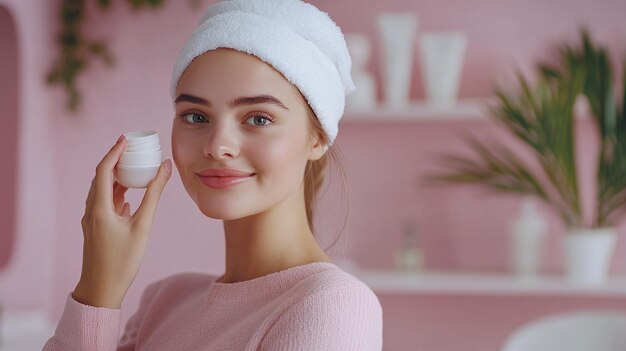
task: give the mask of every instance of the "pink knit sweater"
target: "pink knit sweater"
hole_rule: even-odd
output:
[[[43,351],[71,351],[186,350],[360,350],[382,350],[382,309],[376,296],[365,284],[332,263],[316,262],[295,267],[246,281],[233,283],[217,283],[218,276],[198,273],[183,273],[172,275],[148,285],[142,295],[138,309],[129,319],[120,340],[121,310],[89,306],[77,302],[68,294],[64,311],[55,332],[44,346]]]

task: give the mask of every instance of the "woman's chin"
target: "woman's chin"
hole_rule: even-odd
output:
[[[199,208],[202,213],[207,217],[219,220],[230,220],[238,218],[238,216],[234,213],[226,211],[221,210],[207,209]]]
[[[198,207],[201,212],[207,217],[219,220],[232,220],[242,218],[250,215],[240,208],[234,209],[223,206],[205,206],[199,205]]]

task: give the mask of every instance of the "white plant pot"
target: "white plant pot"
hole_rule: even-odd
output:
[[[419,41],[423,76],[424,76],[427,100],[430,104],[439,107],[450,107],[455,105],[457,100],[459,84],[467,41],[466,35],[462,32],[447,32],[433,33],[422,33]]]
[[[606,281],[616,242],[616,233],[614,228],[600,228],[596,229],[586,229],[570,230],[567,234],[565,240],[565,251],[567,279],[572,282],[588,284],[601,284]]]
[[[397,108],[404,107],[409,104],[409,90],[412,74],[412,69],[414,53],[414,44],[416,36],[418,24],[418,20],[416,15],[411,13],[385,13],[378,16],[378,27],[382,44],[384,57],[382,61],[384,101],[387,106]]]

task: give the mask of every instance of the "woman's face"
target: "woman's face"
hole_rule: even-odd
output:
[[[288,198],[300,195],[306,161],[320,158],[325,150],[309,135],[305,103],[297,89],[272,67],[254,56],[230,49],[216,49],[203,54],[192,62],[181,77],[176,93],[175,114],[172,130],[172,145],[173,159],[185,188],[204,215],[213,218],[227,220],[241,218],[268,210]],[[216,188],[205,184],[198,173],[209,168],[229,168],[253,175],[228,186]],[[255,98],[261,96],[271,99]]]

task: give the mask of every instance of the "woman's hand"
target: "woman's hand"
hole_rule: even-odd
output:
[[[82,274],[72,295],[74,299],[81,303],[97,307],[120,309],[123,300],[138,271],[143,258],[153,220],[162,191],[171,175],[171,162],[168,158],[162,164],[155,179],[149,184],[137,211],[131,217],[129,204],[125,202],[124,195],[128,189],[114,181],[114,169],[127,142],[123,135],[103,158],[96,168],[96,174],[92,182],[86,202],[86,210],[81,222],[84,238]]]

